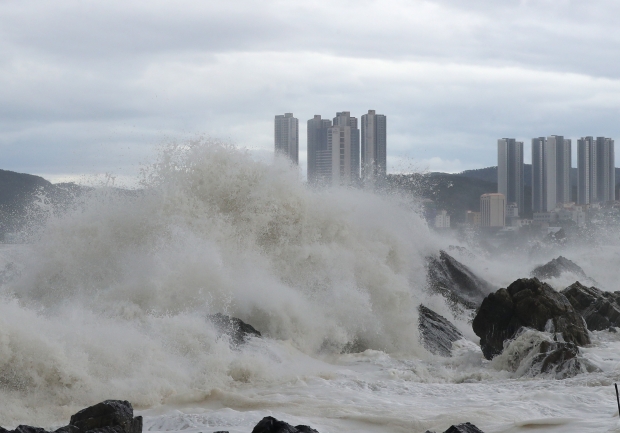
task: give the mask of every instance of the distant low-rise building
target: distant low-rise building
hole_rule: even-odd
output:
[[[556,222],[558,217],[557,213],[553,212],[535,212],[533,215],[533,221],[537,223],[546,223],[548,224]]]
[[[441,210],[435,217],[435,227],[438,228],[450,228],[450,216],[447,212],[446,210]]]
[[[481,224],[481,212],[467,211],[466,214],[466,222],[467,224],[475,227],[479,227]]]
[[[488,194],[483,194],[480,199],[481,227],[504,227],[506,219],[506,200],[504,195],[499,193],[492,193]]]

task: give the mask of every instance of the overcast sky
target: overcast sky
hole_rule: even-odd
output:
[[[585,135],[602,135],[620,139],[620,3],[616,0],[500,0],[391,0],[173,1],[7,0],[0,2],[0,168],[37,174],[56,181],[109,172],[121,177],[133,176],[164,142],[205,134],[249,148],[261,159],[273,155],[273,117],[291,111],[300,121],[300,165],[306,170],[306,121],[316,113],[331,119],[337,111],[349,111],[358,118],[370,108],[388,116],[388,172],[422,169],[451,172],[496,165],[496,143],[498,137],[515,137],[525,141],[525,161],[529,163],[531,137],[555,134],[575,139]]]

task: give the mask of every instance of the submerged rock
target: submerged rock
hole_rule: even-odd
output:
[[[604,292],[594,287],[587,287],[578,282],[576,282],[561,292],[568,300],[578,313],[582,315],[589,330],[593,331],[598,330],[603,330],[620,326],[620,292]]]
[[[434,354],[447,357],[451,356],[452,343],[464,337],[459,330],[450,322],[446,319],[423,305],[420,305],[418,309],[419,313],[418,324],[418,328],[420,332],[420,339],[425,348]]]
[[[560,334],[563,341],[580,346],[590,344],[590,339],[584,321],[565,296],[557,292],[547,284],[540,282],[537,278],[516,280],[506,289],[502,288],[486,297],[483,302],[473,321],[473,330],[480,338],[481,348],[486,359],[491,359],[502,352],[506,340],[512,339],[520,328],[525,327],[547,332]]]
[[[466,423],[461,424],[457,425],[454,425],[447,429],[444,433],[484,433],[478,428],[474,425],[468,422]],[[425,433],[434,433],[429,431],[428,431]]]
[[[439,293],[448,299],[452,307],[460,306],[469,309],[474,309],[478,307],[482,301],[493,289],[489,283],[476,275],[467,267],[442,250],[438,257],[432,256],[427,258],[427,279],[429,287],[432,291]]]
[[[209,320],[214,324],[219,333],[227,335],[230,339],[232,345],[237,346],[244,344],[249,337],[261,337],[261,333],[250,325],[237,318],[228,316],[220,313],[208,316]]]
[[[293,426],[283,421],[278,420],[269,416],[264,418],[256,425],[252,431],[252,433],[318,433],[318,431],[308,426],[304,425]]]
[[[570,260],[560,255],[558,258],[554,259],[543,265],[538,266],[531,271],[530,276],[540,279],[558,278],[565,273],[571,273],[585,280],[590,280],[582,269],[582,268]]]
[[[530,377],[543,376],[548,378],[563,379],[571,377],[581,373],[599,371],[599,369],[582,356],[578,347],[574,344],[561,341],[559,334],[551,334],[527,328],[521,328],[512,340],[506,342],[504,351],[492,361],[496,368],[507,370],[516,373],[516,377]]]
[[[71,417],[69,425],[58,429],[53,433],[141,433],[143,424],[141,415],[134,418],[132,405],[128,401],[114,400],[107,400],[92,406],[78,412]],[[0,427],[0,433],[48,433],[45,429],[23,425],[19,425],[15,430],[8,431]]]

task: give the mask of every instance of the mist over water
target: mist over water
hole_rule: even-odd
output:
[[[0,307],[0,390],[4,404],[0,412],[0,424],[59,416],[58,406],[68,405],[65,415],[75,407],[113,397],[128,399],[142,407],[160,404],[178,394],[207,393],[214,387],[226,387],[233,380],[232,365],[245,362],[243,352],[231,352],[206,319],[207,314],[222,312],[241,318],[272,339],[287,340],[295,349],[311,355],[321,352],[338,353],[347,343],[358,342],[367,348],[389,352],[422,353],[418,342],[416,309],[425,281],[424,256],[434,251],[432,237],[422,219],[414,212],[415,204],[396,196],[380,196],[357,190],[309,191],[286,161],[278,160],[272,165],[256,162],[247,153],[219,143],[197,142],[165,148],[157,164],[144,170],[143,190],[132,195],[101,188],[82,198],[73,211],[49,217],[36,242],[24,247],[17,264],[20,274],[2,287],[3,297]],[[248,380],[256,374],[253,364],[246,373]],[[270,362],[259,358],[247,364]]]
[[[69,211],[49,213],[30,244],[0,248],[0,270],[4,267],[0,296],[0,425],[11,428],[20,423],[60,427],[76,410],[108,398],[128,399],[146,415],[145,426],[152,430],[216,431],[220,425],[233,432],[247,431],[265,414],[280,414],[326,431],[351,431],[420,431],[466,421],[482,422],[493,432],[515,419],[553,417],[563,429],[572,423],[564,420],[574,403],[543,403],[542,394],[560,386],[573,387],[586,406],[606,392],[587,383],[609,385],[618,375],[620,338],[599,336],[587,355],[602,368],[602,373],[561,381],[519,378],[507,358],[484,362],[467,315],[456,317],[440,296],[427,293],[425,259],[456,241],[430,232],[413,197],[351,189],[310,190],[300,179],[296,168],[277,158],[273,163],[255,162],[247,152],[217,142],[201,141],[165,147],[156,164],[143,169],[140,191],[129,192],[100,187],[79,198]],[[466,338],[455,343],[453,358],[439,358],[426,351],[419,342],[417,308],[421,302],[453,321]],[[531,259],[500,260],[483,254],[455,256],[498,288],[529,274]],[[226,313],[253,325],[264,335],[235,350],[207,319],[208,314]],[[575,248],[568,256],[578,257],[586,272],[611,290],[613,272],[600,268],[588,252]],[[607,263],[618,265],[618,248],[608,244]],[[340,354],[350,343],[367,350],[357,354]],[[600,431],[596,422],[590,430],[582,424],[569,431]],[[614,406],[606,403],[596,410],[611,412]],[[506,390],[498,397],[496,387]]]

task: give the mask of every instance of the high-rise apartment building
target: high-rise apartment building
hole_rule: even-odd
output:
[[[596,201],[601,202],[611,201],[615,200],[615,166],[614,139],[602,137],[596,137],[596,188],[597,194]]]
[[[532,207],[534,212],[549,212],[554,210],[558,204],[571,202],[570,172],[571,168],[571,140],[560,136],[553,135],[546,138],[538,138],[532,139]]]
[[[524,181],[523,148],[523,142],[519,142],[511,138],[498,139],[498,193],[503,194],[507,203],[515,203],[519,211],[523,213]]]
[[[505,196],[500,193],[493,193],[489,194],[483,194],[480,199],[481,227],[505,227],[505,215],[506,203]]]
[[[338,112],[333,121],[333,125],[327,129],[327,140],[326,149],[317,151],[316,156],[316,170],[318,182],[323,184],[336,186],[339,185],[351,185],[359,183],[360,169],[360,133],[357,122],[357,118],[350,116],[350,112]]]
[[[274,135],[275,141],[275,153],[287,156],[290,160],[298,165],[299,133],[298,119],[294,117],[292,113],[286,113],[283,115],[275,115],[275,131]]]
[[[532,212],[543,212],[545,208],[544,191],[544,147],[546,140],[544,137],[532,138]]]
[[[320,151],[324,157],[327,150],[327,138],[328,130],[332,125],[332,121],[328,119],[322,119],[320,115],[315,115],[314,118],[307,121],[307,170],[308,182],[312,184],[316,184],[319,182],[318,163],[318,157]]]
[[[375,110],[369,110],[367,114],[362,115],[361,120],[361,172],[362,180],[368,184],[373,184],[379,179],[384,179],[386,175],[386,115],[376,114]]]
[[[577,140],[578,177],[578,183],[577,200],[578,204],[588,204],[596,202],[596,153],[596,143],[592,136],[588,136]]]

